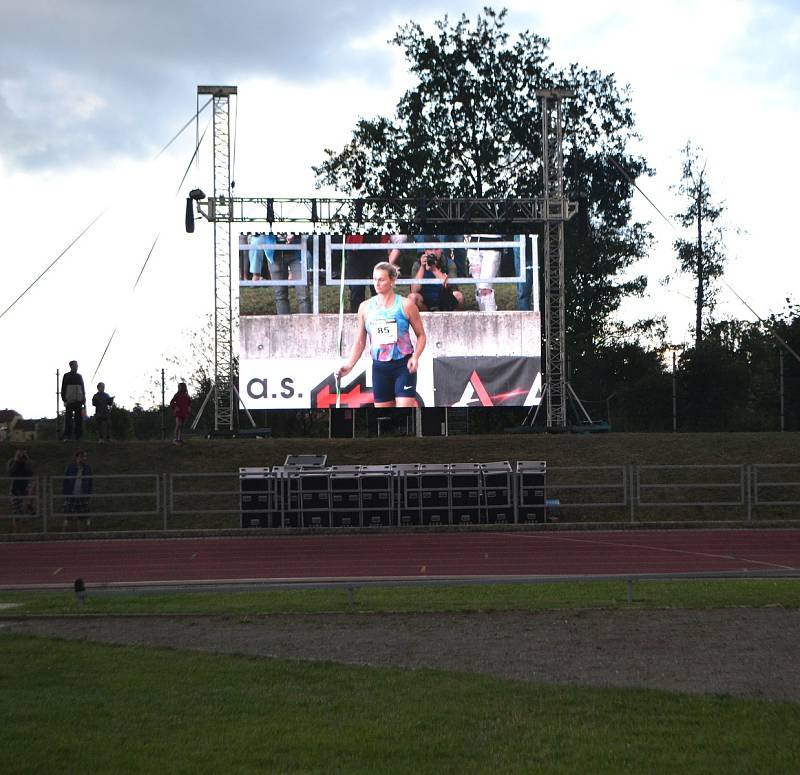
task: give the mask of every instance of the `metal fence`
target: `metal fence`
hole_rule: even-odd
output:
[[[664,465],[550,466],[546,474],[547,517],[564,523],[633,524],[692,521],[727,522],[800,519],[800,464],[742,464],[738,465]],[[64,491],[63,477],[34,477],[15,480],[26,484],[24,494],[11,495],[12,479],[0,476],[0,486],[7,495],[0,497],[0,533],[56,533],[79,530],[110,532],[181,530],[229,530],[242,528],[242,496],[239,472],[196,474],[175,473],[157,474],[93,475],[93,492],[86,497],[85,512],[68,501],[76,495]],[[267,500],[271,491],[265,483],[263,495]]]

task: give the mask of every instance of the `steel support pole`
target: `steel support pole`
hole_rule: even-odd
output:
[[[564,249],[564,221],[567,217],[563,181],[562,113],[561,107],[563,98],[573,96],[573,92],[561,89],[536,91],[542,106],[543,176],[545,203],[544,247],[545,313],[545,343],[546,385],[548,389],[547,427],[567,428],[567,391],[565,338],[566,332],[564,298],[565,258]]]
[[[234,430],[233,366],[233,322],[231,272],[231,222],[233,218],[231,195],[230,126],[230,97],[238,92],[236,86],[198,86],[198,94],[213,95],[213,119],[214,141],[213,146],[214,192],[213,196],[214,266],[214,430]]]

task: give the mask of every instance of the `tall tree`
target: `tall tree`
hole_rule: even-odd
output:
[[[693,228],[694,234],[691,239],[677,239],[674,244],[681,272],[692,275],[695,283],[695,348],[699,347],[703,336],[703,314],[714,310],[717,290],[714,281],[723,275],[726,256],[724,241],[724,229],[717,222],[725,209],[724,203],[713,202],[706,173],[706,162],[700,162],[701,149],[695,149],[688,141],[683,150],[682,178],[676,190],[687,200],[687,208],[675,215],[677,221],[685,228]]]
[[[580,201],[584,212],[566,229],[567,265],[567,326],[575,356],[591,350],[605,339],[611,319],[625,295],[644,292],[645,277],[628,278],[626,270],[646,252],[650,237],[645,225],[631,222],[632,180],[650,171],[644,160],[627,152],[628,143],[636,136],[628,89],[618,87],[613,77],[575,64],[561,71],[548,59],[548,39],[524,30],[513,41],[505,29],[505,12],[486,8],[473,24],[465,15],[452,25],[448,18],[436,22],[434,34],[426,34],[416,22],[401,26],[391,42],[401,48],[417,81],[400,99],[394,117],[362,118],[357,123],[349,143],[339,151],[325,149],[326,159],[314,169],[319,185],[327,184],[354,196],[395,197],[530,197],[542,194],[542,146],[540,105],[535,93],[538,88],[572,87],[577,95],[566,103],[565,192]],[[380,215],[391,221],[394,214],[388,211]]]

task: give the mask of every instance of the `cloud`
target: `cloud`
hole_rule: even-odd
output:
[[[9,169],[37,170],[100,163],[112,155],[148,155],[193,111],[197,83],[231,83],[254,78],[273,78],[296,83],[316,83],[354,75],[373,82],[388,78],[392,54],[386,41],[399,22],[436,10],[422,0],[325,2],[313,0],[232,0],[224,5],[208,0],[69,0],[4,0],[0,30],[0,158]],[[376,34],[384,28],[387,34],[376,43]],[[360,40],[372,41],[371,45],[353,45]]]

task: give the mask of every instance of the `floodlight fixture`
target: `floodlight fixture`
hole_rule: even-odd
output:
[[[198,201],[206,199],[206,195],[201,189],[197,188],[190,191],[189,196],[192,200]]]

